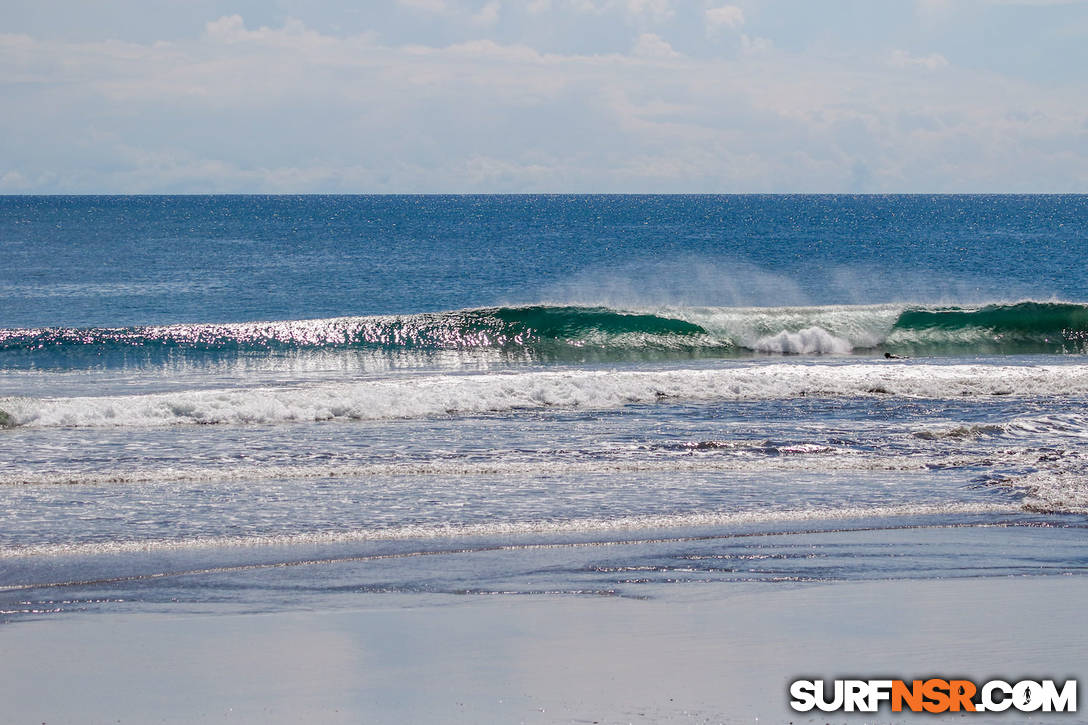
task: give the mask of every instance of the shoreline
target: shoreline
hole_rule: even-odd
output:
[[[787,686],[794,679],[1062,679],[1084,676],[1088,634],[1081,625],[1088,588],[1083,528],[985,525],[720,534],[716,536],[439,551],[427,556],[365,556],[165,573],[17,593],[9,599],[61,608],[62,613],[22,614],[0,624],[0,678],[6,720],[15,723],[204,723],[596,722],[847,723],[934,722],[930,715],[797,713],[788,710]],[[971,723],[1074,722],[1068,712],[972,715]]]
[[[1088,580],[1077,575],[791,585],[711,584],[655,592],[654,598],[546,596],[365,595],[366,605],[349,610],[247,614],[102,613],[0,626],[0,681],[8,683],[4,707],[11,722],[298,722],[726,722],[901,722],[911,718],[834,713],[793,713],[787,708],[787,683],[795,678],[961,676],[975,680],[1081,676],[1088,636],[1079,625]],[[1033,714],[1020,720],[1071,722],[1069,713]],[[970,722],[1011,722],[1010,716],[982,715]]]

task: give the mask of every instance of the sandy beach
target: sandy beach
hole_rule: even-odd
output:
[[[214,603],[213,594],[201,608],[162,604],[127,612],[99,611],[0,625],[0,667],[6,723],[148,723],[231,722],[246,723],[561,722],[584,723],[669,722],[755,723],[902,722],[910,719],[884,711],[878,716],[796,713],[788,709],[787,684],[795,678],[964,676],[973,679],[1072,678],[1084,673],[1087,638],[1082,624],[1088,582],[1077,576],[1057,575],[817,583],[747,582],[652,585],[644,597],[549,595],[360,594],[320,612],[282,602],[261,613],[243,613]],[[1077,721],[1075,714],[972,716],[969,722]]]

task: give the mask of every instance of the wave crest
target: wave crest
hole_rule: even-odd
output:
[[[0,330],[0,352],[8,361],[22,355],[40,362],[52,356],[104,357],[120,354],[169,354],[177,351],[202,353],[355,349],[394,352],[432,352],[452,350],[486,350],[536,359],[580,359],[590,355],[615,359],[674,354],[733,356],[740,354],[843,354],[859,351],[921,355],[1008,353],[1083,353],[1088,351],[1088,304],[1028,301],[979,307],[878,305],[775,308],[725,308],[669,307],[642,310],[548,305],[496,307],[421,314],[264,322],[187,324],[117,328],[57,328]]]

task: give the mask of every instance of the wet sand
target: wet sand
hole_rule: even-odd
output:
[[[5,723],[155,723],[222,722],[257,723],[552,722],[601,723],[648,722],[903,722],[903,716],[794,713],[788,709],[787,684],[795,678],[964,676],[973,680],[1081,677],[1088,668],[1088,634],[1083,626],[1088,580],[1070,576],[812,584],[705,584],[657,589],[649,599],[561,596],[366,595],[357,609],[246,614],[95,613],[0,625],[0,679]],[[1077,721],[1078,714],[971,716],[968,722]]]

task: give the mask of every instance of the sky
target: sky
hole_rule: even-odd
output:
[[[37,0],[0,0],[0,193],[1087,193],[1088,182],[1088,0],[390,0]]]

